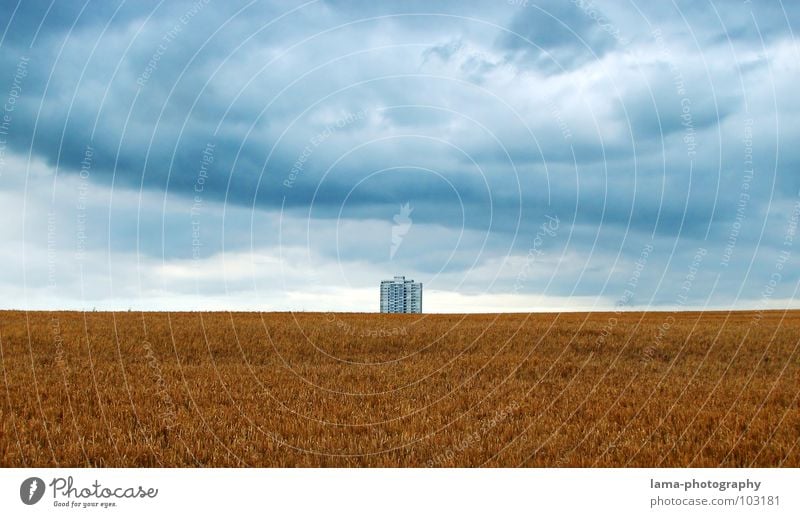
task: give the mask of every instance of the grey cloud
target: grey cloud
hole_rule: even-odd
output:
[[[513,3],[517,6],[516,13],[509,25],[509,33],[497,38],[501,49],[505,49],[513,59],[544,70],[551,74],[577,67],[601,57],[617,46],[615,26],[592,2],[523,1]]]

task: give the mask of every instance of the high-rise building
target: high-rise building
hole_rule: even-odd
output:
[[[421,313],[422,309],[422,283],[416,283],[412,280],[406,280],[404,276],[395,276],[393,280],[385,280],[381,282],[380,293],[380,311],[383,313]]]

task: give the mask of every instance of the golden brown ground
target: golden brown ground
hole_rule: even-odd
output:
[[[0,466],[763,466],[800,467],[800,312],[671,313],[496,315],[424,315],[241,313],[136,313],[0,312]]]

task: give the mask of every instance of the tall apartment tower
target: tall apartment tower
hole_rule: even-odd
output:
[[[395,276],[393,280],[385,280],[381,282],[380,293],[380,309],[381,313],[421,313],[422,309],[422,283],[416,283],[412,280],[406,280],[404,276]]]

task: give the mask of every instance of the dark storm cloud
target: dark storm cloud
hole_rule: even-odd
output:
[[[117,30],[150,13],[164,1],[154,0],[145,0],[134,2],[126,2],[122,0],[63,2],[26,2],[22,0],[3,0],[0,4],[0,25],[6,31],[4,45],[12,43],[17,45],[29,47],[36,44],[37,40],[45,40],[45,44],[56,42],[68,32],[79,34],[83,31],[108,25],[109,30]]]
[[[599,58],[616,46],[618,35],[615,27],[590,1],[531,1],[521,0],[508,3],[516,7],[516,12],[509,25],[510,33],[502,35],[498,40],[500,47],[509,53],[511,59],[522,59],[527,63],[552,73],[570,69]]]

